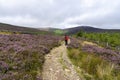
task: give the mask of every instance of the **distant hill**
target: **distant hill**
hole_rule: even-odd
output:
[[[81,30],[87,32],[120,32],[120,29],[104,29],[96,28],[89,26],[81,26],[70,28],[65,29],[51,28],[38,28],[40,29],[34,28],[30,28],[18,26],[8,24],[4,23],[0,23],[0,31],[5,31],[14,32],[18,32],[28,34],[53,34],[62,35],[67,33],[68,34],[75,34],[79,32]]]
[[[30,28],[18,26],[8,24],[2,23],[0,23],[0,31],[5,31],[14,32],[18,32],[28,34],[46,34],[50,32],[47,31],[39,30],[34,28]]]
[[[64,30],[69,34],[73,34],[77,33],[81,30],[87,32],[120,32],[120,29],[104,29],[96,28],[89,26],[77,26],[79,27],[75,27],[66,29]]]
[[[102,29],[89,26],[79,26],[77,27],[69,28],[65,29],[51,28],[40,28],[40,30],[48,31],[51,32],[61,34],[75,34],[82,30],[82,31],[89,32],[120,32],[120,29]]]
[[[65,30],[56,28],[38,28],[41,30],[47,31],[57,35],[61,35],[65,33]]]
[[[62,30],[64,29],[54,28],[49,27],[47,28],[37,28],[40,30],[48,31],[53,32],[57,30]]]

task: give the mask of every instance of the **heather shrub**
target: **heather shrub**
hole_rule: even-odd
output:
[[[83,46],[82,47],[82,51],[83,51],[90,54],[91,53],[93,53],[97,55],[102,57],[104,59],[110,62],[114,63],[118,65],[120,64],[120,55],[118,51],[116,51],[109,49],[103,48],[98,46],[90,45],[85,45]]]
[[[68,44],[68,48],[79,48],[80,47],[80,43],[76,38],[70,37],[70,44]]]
[[[21,34],[15,34],[13,35],[0,35],[0,80],[35,80],[39,79],[40,80],[41,78],[42,66],[44,62],[44,56],[49,53],[51,49],[55,47],[61,45],[57,42],[59,42],[60,38],[59,36],[41,35],[37,35]]]

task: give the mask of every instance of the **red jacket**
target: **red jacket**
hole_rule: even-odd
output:
[[[65,36],[65,40],[68,40],[70,38],[67,36]]]

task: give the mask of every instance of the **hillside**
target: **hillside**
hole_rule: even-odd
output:
[[[89,26],[77,26],[79,27],[75,27],[66,29],[64,30],[69,34],[73,34],[77,33],[81,30],[87,32],[120,32],[120,29],[104,29],[96,28]]]
[[[8,24],[4,23],[0,23],[0,31],[3,31],[16,32],[28,34],[58,34],[63,35],[64,33],[71,34],[75,34],[79,32],[81,30],[87,32],[120,32],[120,29],[102,29],[89,26],[81,26],[70,28],[65,29],[53,28],[38,28],[40,29],[36,28],[30,28],[18,26]]]
[[[30,28],[18,26],[8,24],[2,23],[0,23],[0,31],[5,31],[9,32],[7,31],[12,32],[17,32],[29,34],[42,34],[40,33],[45,34],[50,33],[50,32],[36,29],[34,28]]]
[[[96,33],[109,32],[120,32],[120,29],[102,29],[89,26],[77,26],[79,27],[68,28],[64,29],[54,28],[39,28],[39,30],[41,30],[51,32],[57,34],[67,34],[72,35],[70,34],[75,34],[82,30],[82,31],[89,32],[96,32],[94,33],[98,32]]]
[[[17,34],[11,35],[1,35],[0,33],[0,80],[32,80],[40,80],[41,76],[40,74],[38,78],[37,75],[42,73],[42,66],[45,60],[44,58],[45,54],[49,53],[51,49],[57,46],[59,46],[59,43],[60,37],[56,36],[42,35],[35,35],[25,34],[15,35]]]
[[[51,28],[39,28],[39,30],[47,31],[52,33],[56,35],[63,35],[66,31],[67,30],[57,28],[53,28],[49,27]]]
[[[96,79],[103,80],[120,80],[120,51],[116,49],[112,50],[116,46],[120,49],[119,46],[119,33],[113,33],[113,36],[109,33],[98,33],[106,30],[91,27],[87,26],[88,27],[78,27],[67,29],[58,29],[54,28],[42,29],[38,30],[40,29],[29,28],[17,26],[6,24],[0,23],[0,65],[1,63],[0,70],[0,80],[52,80],[98,80]],[[81,36],[77,34],[76,34],[76,38],[74,38],[70,36],[70,44],[66,46],[64,44],[63,37],[65,36],[58,36],[58,34],[62,35],[67,31],[69,32],[68,33],[72,34],[76,33],[81,30],[85,30],[87,32],[98,32],[97,34],[95,33],[86,33]],[[98,45],[103,43],[106,45],[106,40],[107,42],[107,48],[104,46]],[[99,44],[93,43],[97,40],[95,39],[99,40]],[[46,35],[30,35],[33,34],[41,34],[41,33]],[[14,34],[14,32],[21,33],[18,35],[19,34]],[[87,41],[81,38],[83,37],[84,39],[84,35]],[[114,46],[112,46],[108,44],[116,45]],[[91,41],[94,40],[93,42],[87,42]],[[6,35],[7,32],[9,35]],[[10,34],[9,33],[12,33],[12,35]],[[52,35],[48,35],[51,34],[52,32]],[[110,30],[113,31],[115,30]]]

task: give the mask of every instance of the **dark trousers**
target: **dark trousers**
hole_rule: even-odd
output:
[[[65,45],[68,45],[68,40],[65,40]]]

